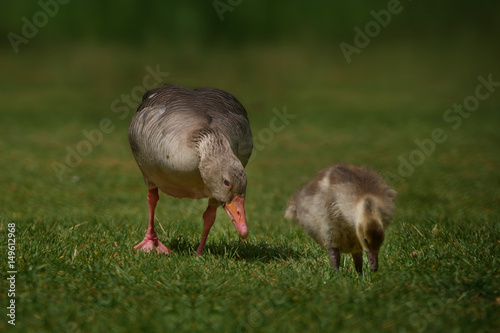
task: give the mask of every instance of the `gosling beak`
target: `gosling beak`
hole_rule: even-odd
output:
[[[370,269],[375,272],[378,270],[378,253],[371,252],[367,252],[368,262],[369,260]]]
[[[244,205],[245,197],[235,196],[231,202],[224,205],[224,208],[227,214],[235,226],[240,235],[244,240],[248,235],[248,228],[246,222],[246,218]]]

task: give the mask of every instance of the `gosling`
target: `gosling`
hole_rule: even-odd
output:
[[[361,275],[363,258],[362,251],[366,251],[371,271],[378,271],[378,253],[384,241],[385,231],[392,219],[395,207],[394,199],[397,193],[385,183],[382,177],[370,168],[344,164],[335,164],[318,172],[314,178],[291,197],[285,215],[287,219],[296,220],[305,230],[309,235],[328,251],[330,261],[334,269],[338,272],[340,261],[340,253],[351,253],[356,271]]]

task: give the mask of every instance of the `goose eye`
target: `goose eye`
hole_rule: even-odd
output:
[[[223,181],[225,186],[229,187],[231,184],[227,179],[223,179],[225,180]]]

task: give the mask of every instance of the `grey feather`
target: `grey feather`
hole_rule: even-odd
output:
[[[232,95],[221,90],[211,88],[191,89],[173,85],[167,85],[146,92],[129,127],[129,141],[135,158],[144,176],[146,184],[151,188],[157,187],[164,192],[172,196],[193,198],[214,197],[214,189],[209,187],[200,167],[204,165],[210,166],[210,172],[219,168],[223,174],[227,160],[233,161],[232,166],[239,170],[228,172],[242,177],[240,191],[246,189],[246,179],[242,170],[249,160],[253,147],[252,135],[246,110]],[[217,177],[209,174],[205,177]],[[201,159],[206,158],[205,164]]]

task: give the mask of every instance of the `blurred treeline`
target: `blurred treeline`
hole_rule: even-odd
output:
[[[67,4],[60,4],[55,0],[25,1],[2,1],[0,13],[0,32],[5,36],[10,32],[21,35],[24,16],[32,23],[34,14],[42,10],[41,2],[49,6],[58,3],[57,13],[50,18],[37,35],[36,42],[41,43],[48,40],[69,41],[112,41],[138,43],[161,39],[174,42],[189,41],[200,43],[244,43],[252,41],[294,39],[298,38],[324,40],[353,39],[353,26],[359,26],[362,30],[367,21],[374,20],[369,11],[379,11],[387,8],[388,1],[360,0],[353,1],[345,0],[292,1],[288,0],[185,0],[179,1],[153,0],[149,1],[131,0],[105,0],[99,1],[59,0]],[[419,38],[450,37],[464,35],[500,36],[500,0],[467,1],[445,0],[434,1],[426,0],[400,0],[400,6],[404,8],[401,13],[392,17],[392,22],[399,22],[392,29],[385,29],[384,34]],[[227,4],[228,8],[222,15],[222,20],[213,3],[218,4],[220,13]],[[10,44],[5,37],[2,45]]]

